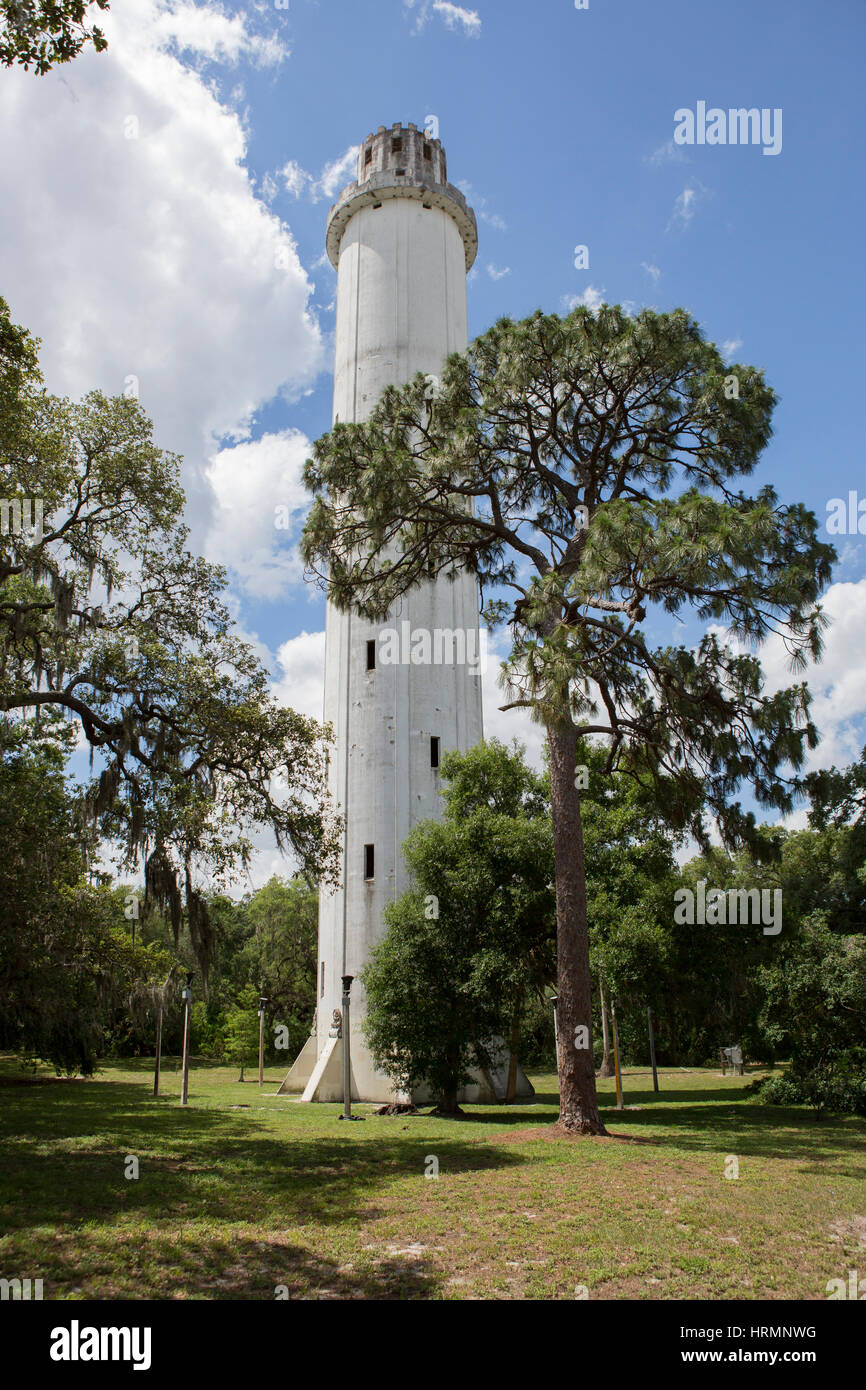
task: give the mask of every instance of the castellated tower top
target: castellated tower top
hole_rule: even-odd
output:
[[[362,207],[380,208],[385,201],[396,198],[409,198],[421,202],[424,208],[438,208],[453,218],[464,242],[467,272],[471,267],[477,254],[477,225],[474,213],[459,190],[448,182],[445,152],[439,139],[430,138],[424,130],[411,123],[406,126],[396,123],[390,128],[381,125],[375,134],[369,134],[359,150],[356,182],[344,188],[330,211],[327,228],[327,252],[333,267],[337,267],[343,234],[352,216]]]

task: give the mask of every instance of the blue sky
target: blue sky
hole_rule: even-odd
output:
[[[732,359],[761,366],[780,397],[774,437],[752,485],[772,482],[784,501],[803,500],[824,519],[829,499],[866,489],[862,442],[855,428],[862,389],[864,123],[862,70],[866,12],[860,1],[734,0],[722,7],[685,1],[591,0],[584,11],[568,0],[480,0],[466,6],[427,0],[290,0],[290,6],[195,4],[193,0],[114,0],[107,55],[88,54],[42,80],[16,71],[0,78],[0,120],[17,134],[0,152],[0,174],[10,195],[0,210],[0,285],[18,319],[41,336],[49,386],[76,396],[94,384],[116,392],[134,375],[162,446],[182,452],[193,539],[211,558],[228,564],[237,621],[271,667],[279,695],[317,715],[320,709],[324,600],[303,583],[294,547],[306,504],[298,477],[311,440],[330,426],[335,274],[323,257],[327,209],[351,174],[352,148],[379,125],[437,118],[452,180],[462,186],[479,219],[480,251],[468,288],[471,335],[501,316],[564,311],[576,300],[687,308]],[[816,710],[827,740],[818,761],[846,761],[866,738],[866,568],[863,536],[836,537],[842,559],[826,604],[835,619],[826,664],[815,677]],[[760,146],[675,146],[675,112],[703,101],[710,107],[782,108],[782,149],[765,156]],[[537,754],[537,733],[496,713],[496,691],[488,681],[485,710],[490,732],[526,735]],[[297,530],[287,538],[272,530],[274,505],[292,506]],[[786,681],[780,650],[766,653],[771,681]],[[589,268],[573,266],[577,244],[589,247]]]
[[[293,51],[290,71],[250,84],[250,168],[261,179],[288,154],[304,168],[317,171],[379,124],[437,115],[452,178],[467,184],[480,221],[480,257],[469,290],[470,334],[481,332],[500,315],[564,310],[567,298],[595,292],[612,301],[688,308],[718,344],[732,344],[732,357],[761,366],[780,396],[774,438],[755,482],[771,481],[785,500],[803,500],[824,518],[828,497],[866,488],[860,443],[852,437],[850,406],[858,399],[864,364],[861,341],[864,175],[862,73],[866,12],[859,4],[732,3],[721,8],[693,4],[595,3],[583,12],[562,0],[527,5],[514,0],[475,6],[480,32],[460,22],[450,29],[434,11],[418,31],[419,12],[385,0],[322,3],[294,0],[285,21]],[[709,106],[782,108],[783,145],[776,157],[755,146],[674,146],[674,111],[703,99]],[[314,203],[282,191],[271,204],[290,225],[305,266],[321,256],[327,200]],[[330,380],[324,376],[313,394],[281,415],[313,437],[329,426]],[[333,272],[321,267],[314,272],[320,322],[331,329]],[[854,540],[844,573],[851,580],[863,575],[863,545]],[[580,242],[589,246],[589,270],[575,270],[572,249]]]

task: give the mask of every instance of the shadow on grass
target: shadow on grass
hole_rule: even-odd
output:
[[[733,1093],[712,1087],[661,1091],[628,1089],[624,1095],[625,1110],[617,1110],[614,1097],[608,1090],[598,1091],[599,1106],[605,1126],[612,1135],[653,1145],[688,1150],[787,1160],[798,1164],[800,1172],[866,1178],[866,1121],[856,1116],[816,1116],[807,1107],[779,1107],[760,1104],[747,1086]],[[491,1110],[463,1117],[478,1125],[551,1129],[558,1113],[559,1097],[555,1091],[544,1091],[501,1110]],[[859,1164],[845,1164],[847,1156],[860,1158]]]
[[[259,1241],[232,1231],[231,1237],[188,1227],[178,1237],[153,1225],[144,1238],[138,1233],[133,1247],[129,1240],[88,1252],[86,1260],[75,1242],[44,1247],[37,1234],[31,1245],[32,1257],[44,1272],[44,1299],[49,1300],[75,1299],[85,1286],[88,1297],[122,1300],[152,1299],[276,1301],[305,1299],[366,1300],[430,1299],[444,1280],[419,1252],[390,1247],[365,1255],[365,1264],[342,1264],[302,1245],[279,1237]]]
[[[631,1091],[625,1098],[626,1105],[642,1107],[620,1111],[602,1100],[601,1109],[606,1126],[633,1138],[645,1133],[659,1142],[669,1143],[682,1150],[724,1152],[767,1159],[787,1160],[799,1164],[799,1171],[863,1178],[866,1174],[863,1158],[866,1141],[866,1123],[854,1116],[817,1117],[806,1108],[766,1106],[747,1098],[735,1101],[714,1091],[705,1096],[689,1092],[661,1096],[651,1092]],[[859,1158],[859,1164],[844,1164],[847,1157]],[[680,1104],[681,1095],[688,1103]]]
[[[8,1137],[24,1137],[17,1160],[8,1151],[0,1159],[0,1189],[7,1233],[39,1226],[74,1226],[90,1220],[108,1224],[142,1220],[164,1222],[204,1219],[268,1224],[277,1228],[308,1223],[324,1226],[376,1218],[376,1193],[393,1180],[415,1177],[423,1184],[426,1157],[433,1145],[441,1166],[451,1173],[487,1170],[521,1163],[520,1159],[459,1136],[418,1137],[417,1143],[402,1128],[390,1134],[360,1126],[351,1128],[350,1136],[315,1133],[293,1125],[281,1136],[254,1112],[177,1106],[177,1102],[143,1098],[141,1086],[114,1082],[109,1086],[59,1086],[45,1105],[43,1090],[31,1093],[28,1103],[16,1095],[17,1125],[7,1113],[3,1127]],[[139,1159],[138,1179],[124,1177],[127,1155]]]

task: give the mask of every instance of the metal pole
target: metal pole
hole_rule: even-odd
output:
[[[188,1102],[189,1047],[191,989],[187,987],[183,992],[185,1004],[184,1017],[182,1086],[181,1105],[185,1106]]]
[[[158,1097],[159,1092],[161,1054],[163,1012],[162,1007],[160,1004],[157,1014],[156,1049],[154,1080],[154,1097]]]
[[[653,1078],[653,1089],[657,1094],[659,1090],[657,1071],[653,1024],[651,1007],[647,1006],[647,1013],[650,1053]]]
[[[344,1109],[343,1118],[351,1120],[351,1070],[350,1047],[350,988],[353,977],[344,975],[343,979],[342,1010],[343,1068]]]
[[[619,1054],[618,1045],[618,1036],[616,1019],[615,1004],[611,1002],[611,1016],[614,1045],[615,1071],[617,1102],[617,1109],[623,1110],[623,1100]]]
[[[263,1087],[263,1054],[264,1032],[264,1007],[266,1000],[260,997],[259,1011],[259,1087]]]

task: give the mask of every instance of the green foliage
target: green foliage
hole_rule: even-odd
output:
[[[588,786],[582,793],[582,820],[587,882],[587,911],[590,933],[590,957],[595,980],[604,982],[606,998],[617,1005],[620,1042],[626,1056],[637,1060],[647,1047],[645,1009],[650,1004],[657,1010],[667,1002],[670,951],[670,905],[677,875],[674,851],[680,838],[670,833],[652,796],[637,780],[622,773],[605,774],[607,751],[584,741],[577,748],[577,762],[588,769]]]
[[[810,824],[820,829],[827,824],[840,825],[852,822],[860,828],[866,821],[866,747],[863,748],[858,762],[841,771],[834,767],[809,774],[803,781],[811,799]]]
[[[77,815],[78,804],[67,788],[63,771],[70,732],[56,717],[48,716],[38,728],[26,723],[0,722],[0,833],[4,851],[0,859],[0,1047],[50,1060],[63,1072],[90,1074],[117,1018],[129,1013],[139,990],[166,975],[172,962],[157,945],[132,944],[119,899],[107,886],[94,886],[84,878],[91,838]]]
[[[442,760],[442,778],[446,784],[444,821],[416,825],[402,848],[414,886],[384,913],[388,930],[361,976],[367,995],[366,1034],[374,1055],[400,1091],[411,1092],[427,1083],[444,1111],[453,1110],[458,1089],[468,1081],[471,1068],[494,1065],[501,1052],[494,1039],[504,1033],[517,1044],[526,996],[553,978],[552,835],[541,781],[523,762],[522,751],[491,741],[464,754],[452,753]]]
[[[274,876],[250,898],[246,911],[247,922],[252,931],[242,956],[248,979],[256,981],[266,1001],[266,1040],[269,1050],[274,1049],[274,1027],[285,1027],[287,1045],[282,1054],[291,1062],[301,1049],[309,1034],[316,992],[318,894],[308,881],[301,876],[287,881]]]
[[[792,1072],[770,1078],[762,1083],[759,1089],[761,1100],[766,1103],[785,1106],[803,1104],[811,1106],[819,1115],[825,1113],[866,1115],[866,1048],[852,1050],[816,1064],[804,1073]]]
[[[795,665],[819,658],[824,621],[816,599],[830,575],[833,549],[819,541],[817,518],[800,504],[782,505],[769,486],[748,498],[735,481],[752,472],[769,437],[775,396],[756,367],[726,363],[686,312],[625,314],[616,306],[580,307],[564,319],[539,313],[519,323],[504,318],[446,365],[440,394],[430,406],[424,377],[388,390],[364,424],[338,424],[317,442],[304,476],[316,497],[303,539],[306,560],[326,568],[333,601],[376,618],[413,585],[456,564],[475,572],[491,598],[487,616],[510,624],[514,646],[506,668],[513,703],[527,705],[546,723],[570,717],[577,734],[598,732],[610,740],[611,759],[655,786],[670,823],[709,844],[703,814],[709,806],[725,839],[752,838],[755,820],[733,800],[739,784],[749,781],[759,802],[786,812],[794,803],[782,769],[799,766],[816,739],[805,685],[767,695],[759,661],[707,634],[696,647],[650,647],[643,629],[651,609],[725,623],[739,644],[758,644],[773,632],[785,634]],[[738,377],[739,395],[729,400],[723,386],[728,376]],[[519,595],[506,601],[504,584]]]
[[[227,1052],[228,1015],[223,1011],[216,1012],[210,1008],[208,1003],[202,1000],[196,1000],[192,1003],[190,1021],[190,1050],[192,1054],[218,1060],[225,1059]]]
[[[240,1068],[240,1079],[243,1080],[244,1067],[251,1066],[258,1056],[259,1040],[258,993],[252,985],[243,988],[236,1003],[227,1013],[225,1028],[225,1055],[228,1060],[237,1063]]]
[[[822,1096],[828,1108],[853,1108],[842,1099],[856,1100],[859,1088],[866,1088],[866,936],[842,936],[830,930],[824,913],[817,911],[803,921],[791,939],[781,943],[776,959],[760,968],[758,975],[763,994],[760,1021],[781,1055],[791,1056],[790,1081],[810,1104],[820,1103]]]
[[[69,730],[51,713],[39,727],[25,721],[0,723],[0,938],[0,1047],[50,1060],[63,1071],[90,1073],[102,1044],[104,1028],[140,976],[149,975],[164,965],[163,956],[131,945],[112,893],[86,883],[84,876],[92,839],[76,815],[77,803],[67,788],[63,771],[70,740]]]
[[[41,76],[57,64],[68,62],[77,55],[87,43],[92,43],[95,51],[102,52],[108,47],[104,34],[95,24],[90,28],[88,11],[95,8],[103,12],[109,8],[108,0],[0,0],[0,63],[8,67],[17,64],[28,70],[32,67]]]
[[[35,340],[11,322],[6,304],[0,300],[0,497],[42,502],[42,525],[0,535],[0,712],[57,711],[80,729],[101,766],[85,798],[90,821],[115,845],[124,868],[144,863],[147,908],[165,912],[177,943],[184,921],[206,987],[216,939],[200,877],[220,887],[249,862],[251,827],[264,826],[314,874],[330,874],[337,850],[336,823],[326,807],[323,731],[315,722],[275,704],[267,673],[251,648],[233,635],[231,616],[223,601],[225,572],[187,552],[178,457],[154,446],[150,420],[135,400],[90,393],[79,405],[47,395],[39,372]]]

